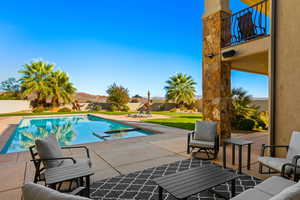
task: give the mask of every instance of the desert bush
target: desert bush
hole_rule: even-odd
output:
[[[33,109],[32,112],[35,113],[41,113],[45,111],[45,108],[41,107],[37,107]]]
[[[60,112],[71,112],[73,111],[69,108],[65,107],[62,108],[57,111]]]
[[[172,112],[177,112],[178,109],[177,108],[173,108],[168,111]]]
[[[87,107],[88,110],[91,111],[101,111],[102,109],[102,108],[99,104],[95,103],[89,103]]]
[[[124,105],[121,110],[121,111],[126,112],[127,112],[131,109],[126,105]]]
[[[115,105],[110,105],[109,109],[111,112],[115,112],[118,111],[118,107]]]
[[[123,87],[124,86],[119,86],[115,83],[110,86],[109,87],[106,92],[107,92],[108,96],[109,95],[107,99],[107,103],[109,103],[113,105],[115,105],[117,111],[121,110],[123,106],[125,106],[130,100],[129,93],[128,89]]]
[[[251,119],[249,119],[241,118],[240,120],[235,122],[234,127],[238,130],[253,130],[253,129],[255,126],[255,121]]]

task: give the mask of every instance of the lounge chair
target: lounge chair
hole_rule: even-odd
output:
[[[187,154],[191,154],[189,153],[194,149],[198,149],[198,152],[205,152],[207,155],[207,159],[216,159],[219,151],[219,137],[217,133],[217,123],[215,122],[209,122],[197,121],[195,125],[195,130],[192,132],[188,133],[187,144]]]
[[[42,140],[37,140],[35,141],[36,145],[32,146],[29,148],[32,158],[31,162],[33,162],[36,169],[34,179],[34,183],[36,183],[40,181],[44,181],[44,178],[43,173],[46,168],[50,168],[57,167],[64,165],[71,165],[77,163],[84,162],[88,164],[91,168],[91,162],[90,157],[89,150],[87,147],[83,146],[76,146],[60,147],[56,138],[55,134],[51,134]],[[86,159],[82,160],[74,159],[76,158],[65,156],[63,154],[62,149],[81,149],[85,150],[86,155]]]
[[[300,132],[298,132],[294,131],[291,137],[289,145],[267,145],[263,144],[262,149],[261,156],[258,157],[259,165],[259,171],[261,174],[270,173],[279,173],[281,172],[286,174],[289,176],[293,175],[295,181],[298,181],[300,177],[300,168],[294,167],[290,167],[292,166],[289,164],[294,164],[294,166],[298,166],[300,167],[300,161],[298,162],[300,158]],[[282,148],[287,150],[287,156],[284,158],[273,157],[265,156],[265,150],[268,148],[274,149],[277,148]],[[268,168],[269,168],[268,172],[263,172],[263,168],[264,166]]]

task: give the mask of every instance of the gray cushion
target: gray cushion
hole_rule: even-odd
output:
[[[289,187],[285,189],[277,195],[271,198],[270,200],[299,200],[300,198],[300,183],[296,183],[298,184],[294,184],[294,185]]]
[[[258,159],[258,161],[274,169],[275,169],[280,172],[282,171],[282,166],[287,163],[291,163],[294,161],[283,158],[269,157],[263,157],[259,156]],[[289,174],[293,173],[294,169],[293,167],[287,166],[286,169],[285,173],[288,174]],[[297,168],[296,173],[299,174],[300,174],[300,168]]]
[[[60,157],[63,157],[63,154],[57,140],[55,135],[53,134],[51,134],[42,140],[38,139],[35,141],[37,149],[38,154],[41,159],[62,158]],[[44,162],[44,164],[47,168],[56,167],[62,164],[63,160],[59,160],[55,161],[50,161]]]
[[[271,196],[274,196],[278,194],[286,188],[295,184],[296,183],[292,181],[284,178],[282,177],[276,176],[274,176],[267,179],[261,183],[256,186],[255,185],[255,189],[259,190],[265,193],[266,193]]]
[[[250,189],[245,191],[233,198],[230,200],[269,200],[272,196],[269,195],[259,190],[255,189]]]
[[[289,148],[287,156],[287,159],[292,160],[295,155],[300,155],[300,132],[294,131],[291,137],[290,141]],[[300,164],[299,162],[298,160],[298,164]]]
[[[195,125],[195,132],[194,139],[197,140],[207,141],[210,142],[214,142],[217,132],[217,123],[215,122],[209,122],[197,121]]]
[[[75,159],[77,164],[87,164],[90,168],[92,165],[91,160],[89,159]],[[66,160],[60,165],[73,165],[74,164],[72,160]]]
[[[22,188],[23,199],[26,200],[90,200],[90,199],[78,196],[62,193],[59,192],[38,184],[28,183],[29,184],[25,184]]]
[[[279,171],[280,172],[282,168],[282,165],[286,163],[288,163],[292,162],[284,158],[268,157],[267,156],[263,157],[259,156],[258,159],[258,161],[270,167]]]
[[[197,140],[191,140],[190,143],[191,146],[200,147],[206,147],[213,148],[214,146],[214,142],[203,141]]]

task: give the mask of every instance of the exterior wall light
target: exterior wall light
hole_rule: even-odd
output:
[[[216,57],[216,54],[212,53],[208,54],[206,56],[212,59],[215,55]]]
[[[230,51],[226,51],[222,53],[223,57],[226,58],[233,57],[236,53],[236,51],[234,50],[228,50]]]

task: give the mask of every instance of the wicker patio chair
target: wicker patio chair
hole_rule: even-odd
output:
[[[198,152],[202,152],[206,153],[207,157],[207,159],[216,159],[219,151],[219,137],[217,133],[217,123],[215,122],[209,122],[197,121],[195,125],[195,130],[192,132],[188,133],[187,144],[187,154],[190,154],[193,149],[198,149]]]
[[[280,172],[286,176],[293,176],[295,181],[298,181],[300,177],[300,160],[299,163],[300,157],[300,132],[294,131],[291,137],[289,145],[266,145],[264,144],[262,145],[261,156],[258,157],[259,165],[259,173],[264,174],[276,173],[280,173]],[[265,150],[268,148],[272,149],[279,148],[283,148],[287,150],[287,156],[284,158],[265,156]],[[263,167],[267,167],[269,170],[266,172],[263,171]]]

